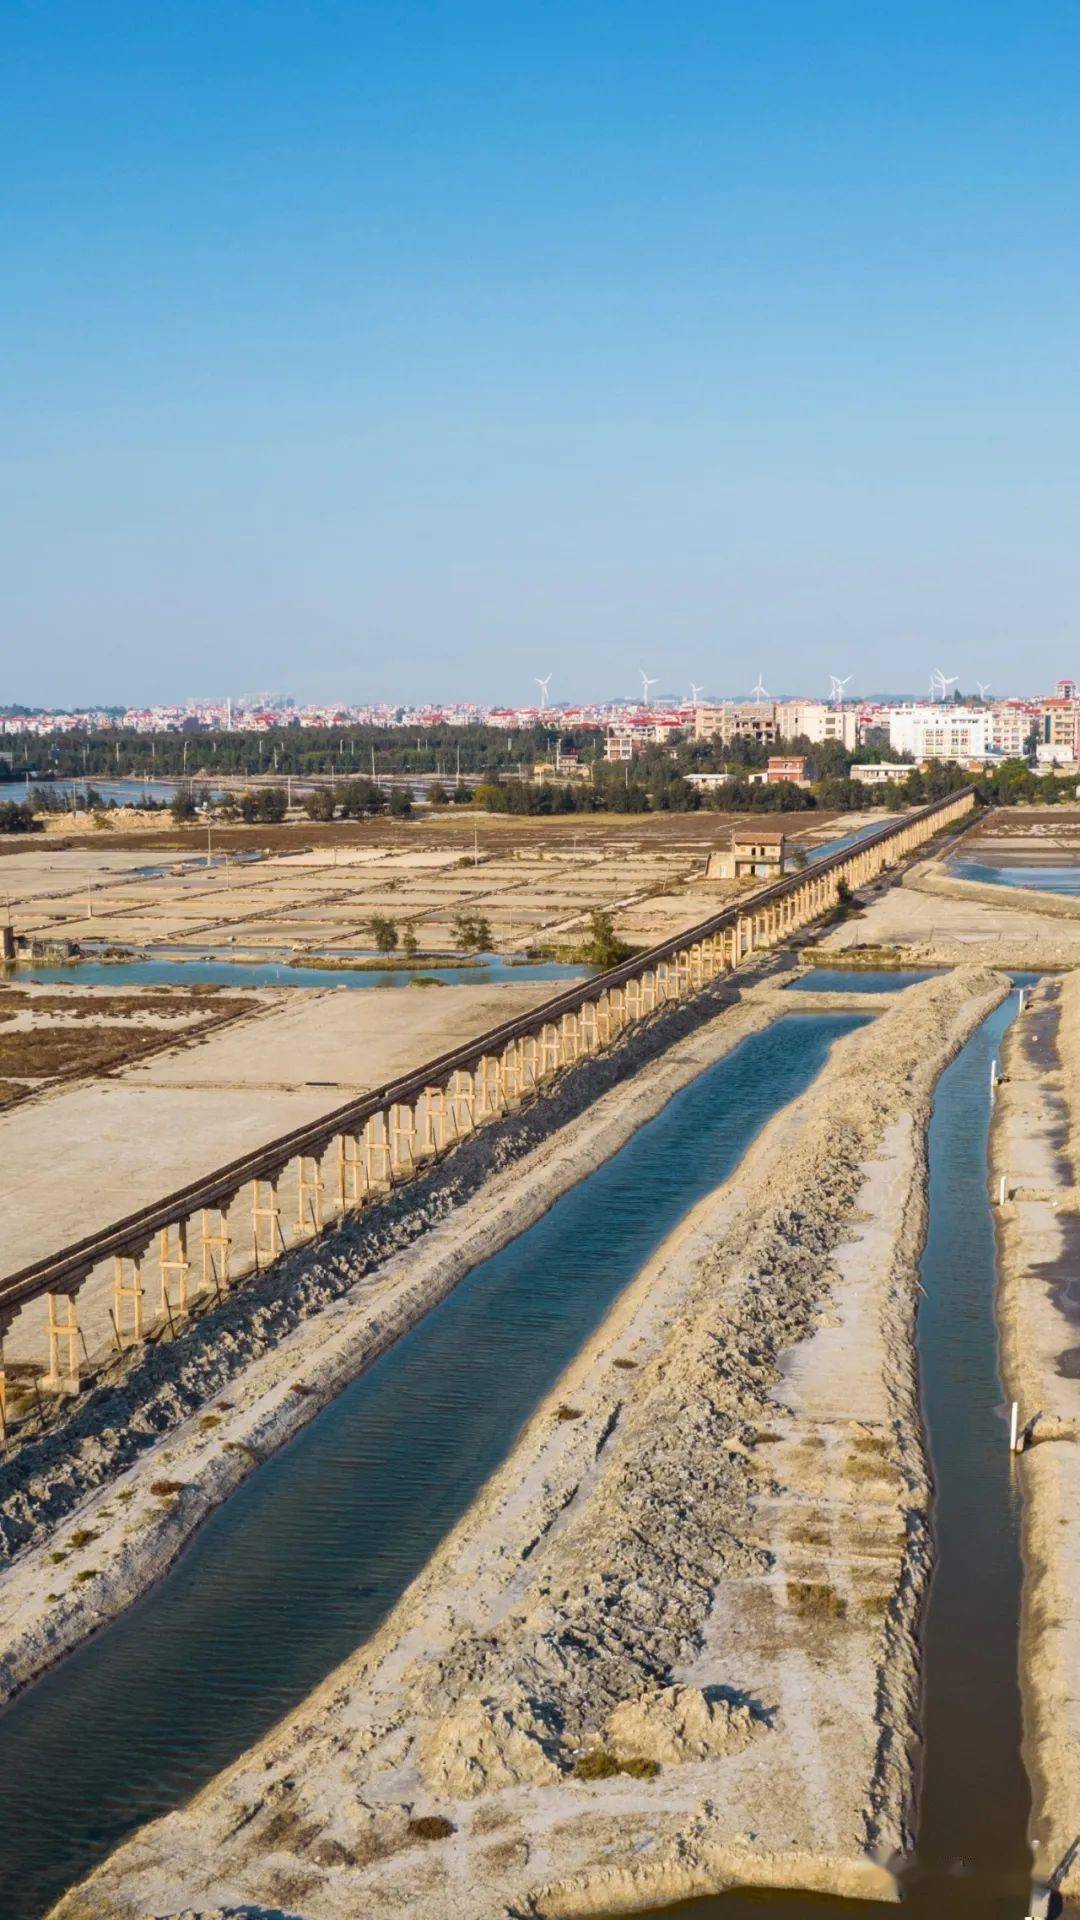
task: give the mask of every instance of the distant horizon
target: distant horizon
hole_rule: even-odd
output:
[[[646,701],[641,695],[613,693],[592,697],[551,697],[544,708],[535,701],[464,694],[442,698],[320,698],[285,692],[274,694],[190,695],[175,699],[104,699],[46,704],[16,698],[0,703],[0,713],[13,717],[13,709],[24,709],[29,717],[83,716],[96,712],[190,711],[202,707],[223,707],[229,702],[242,711],[285,711],[312,708],[383,708],[419,712],[472,707],[488,712],[529,712],[559,714],[568,710],[621,706],[652,709],[689,707],[692,703],[688,689],[684,695],[670,689],[653,692]],[[893,689],[845,693],[841,702],[830,694],[797,687],[786,690],[765,689],[759,701],[753,692],[730,692],[702,689],[696,704],[759,704],[800,702],[828,706],[886,705],[918,702],[954,705],[954,694],[980,701],[977,686],[959,687],[933,697],[925,684],[921,691]],[[1009,687],[999,692],[988,685],[985,698],[988,705],[1014,700],[1033,702],[1053,697],[1054,684],[1076,677],[1059,672],[1047,686],[1027,691]]]

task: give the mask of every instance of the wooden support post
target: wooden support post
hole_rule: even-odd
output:
[[[362,1135],[341,1133],[337,1137],[338,1159],[338,1210],[342,1213],[362,1207],[365,1196],[365,1165]]]
[[[114,1256],[114,1326],[118,1343],[122,1348],[128,1343],[127,1308],[130,1305],[130,1343],[140,1345],[144,1337],[142,1304],[144,1295],[141,1266],[142,1252],[135,1254],[118,1254]],[[130,1265],[131,1275],[129,1280],[126,1270]]]
[[[277,1190],[279,1175],[266,1178],[258,1177],[251,1181],[252,1203],[251,1209],[254,1266],[256,1273],[274,1261],[286,1249],[281,1224]],[[265,1228],[266,1246],[260,1242]],[[265,1186],[267,1198],[262,1197]]]
[[[188,1255],[188,1223],[185,1219],[175,1223],[175,1229],[163,1228],[159,1236],[160,1312],[171,1320],[173,1304],[181,1315],[188,1314],[190,1262]],[[178,1294],[174,1304],[171,1293],[171,1278],[177,1276]],[[176,1254],[172,1254],[171,1237],[174,1230],[176,1235]]]
[[[75,1294],[67,1295],[50,1293],[46,1295],[48,1311],[49,1367],[41,1384],[57,1393],[76,1393],[79,1387],[80,1375],[80,1357],[79,1334]],[[61,1349],[66,1343],[66,1366],[61,1366]],[[58,1310],[62,1302],[66,1308],[66,1318],[60,1319]]]
[[[451,1100],[456,1138],[460,1139],[466,1133],[473,1130],[475,1124],[473,1075],[460,1070],[453,1075]]]
[[[204,1290],[213,1290],[220,1299],[230,1286],[230,1251],[231,1239],[227,1218],[227,1205],[202,1209],[201,1247],[202,1251],[202,1282]],[[214,1212],[218,1217],[216,1227],[212,1231],[210,1216]]]
[[[364,1132],[366,1184],[369,1193],[384,1193],[390,1190],[392,1183],[391,1148],[388,1117],[384,1111],[373,1116],[367,1121]]]
[[[320,1156],[301,1154],[298,1159],[297,1174],[297,1225],[299,1233],[316,1237],[321,1233],[323,1224],[322,1202],[323,1188]]]
[[[413,1124],[413,1108],[400,1106],[396,1101],[391,1105],[388,1117],[390,1148],[390,1181],[407,1180],[416,1169],[416,1162],[413,1156],[413,1142],[416,1130]]]

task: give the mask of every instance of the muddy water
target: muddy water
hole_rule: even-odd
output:
[[[914,1861],[903,1879],[903,1904],[926,1920],[1018,1920],[1027,1912],[1030,1865],[1026,1836],[1030,1792],[1020,1757],[1021,1728],[1017,1660],[1021,1572],[1017,1496],[1007,1445],[994,1316],[996,1260],[987,1171],[989,1070],[1017,1006],[1013,996],[985,1022],[939,1081],[930,1134],[930,1206],[918,1322],[919,1369],[934,1477],[936,1561],[924,1630],[924,1735]],[[883,1920],[896,1907],[776,1893],[741,1893],[664,1908],[665,1920]]]
[[[511,1447],[520,1427],[655,1248],[702,1196],[728,1177],[763,1123],[813,1081],[837,1036],[861,1024],[861,1015],[792,1015],[745,1042],[686,1088],[616,1156],[560,1200],[532,1229],[488,1261],[252,1478],[204,1528],[178,1566],[146,1600],[23,1696],[0,1721],[0,1918],[33,1920],[135,1825],[174,1807],[259,1737],[372,1632]]]

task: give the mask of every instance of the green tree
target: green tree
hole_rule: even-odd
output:
[[[368,924],[374,945],[379,953],[388,955],[396,950],[399,938],[397,925],[390,917],[376,914],[372,916]]]
[[[476,953],[492,950],[494,943],[491,925],[484,915],[460,912],[454,916],[451,924],[458,950],[464,953]]]
[[[419,950],[419,942],[415,932],[411,927],[406,929],[401,940],[401,949],[406,958],[414,959]]]
[[[172,801],[170,810],[173,823],[179,826],[189,823],[196,819],[196,808],[194,800],[189,790],[178,790]]]
[[[412,800],[408,790],[396,788],[391,791],[389,803],[389,812],[392,818],[405,818],[412,815]]]
[[[595,907],[590,910],[587,936],[584,949],[586,957],[592,964],[602,969],[613,967],[626,956],[628,950],[616,935],[612,918],[609,912],[599,907]]]
[[[332,791],[325,788],[317,788],[303,796],[302,804],[305,812],[312,821],[325,823],[333,820],[335,816],[335,799]]]

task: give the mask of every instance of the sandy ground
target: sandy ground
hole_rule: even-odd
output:
[[[702,882],[709,852],[728,842],[733,817],[715,813],[629,817],[586,816],[538,821],[455,814],[400,824],[268,829],[213,832],[221,864],[206,866],[204,830],[156,835],[169,843],[155,857],[148,842],[126,834],[118,846],[106,832],[74,846],[54,835],[26,841],[3,865],[4,892],[16,933],[38,941],[102,941],[139,946],[162,942],[192,953],[252,949],[316,954],[370,947],[370,916],[387,913],[426,950],[454,949],[452,921],[458,911],[483,913],[502,952],[575,941],[592,907],[613,911],[620,935],[636,944],[650,944],[714,911],[722,890]],[[808,845],[863,824],[869,816],[795,816],[783,822]]]
[[[473,1917],[621,1911],[742,1880],[891,1895],[887,1862],[905,1842],[916,1678],[915,1617],[928,1563],[926,1473],[918,1436],[911,1323],[925,1208],[924,1130],[939,1069],[1005,989],[991,974],[966,972],[913,989],[868,1029],[841,1042],[815,1088],[768,1127],[733,1179],[702,1204],[629,1288],[480,1497],[377,1634],[271,1736],[183,1810],[141,1832],[55,1910],[67,1920],[109,1920],[255,1901],[315,1920],[403,1913],[428,1920],[457,1908]]]
[[[829,931],[817,946],[820,953],[838,953],[864,946],[895,949],[906,965],[985,963],[1005,969],[1059,969],[1080,965],[1080,900],[958,880],[937,863],[925,862],[907,872],[903,884],[879,891],[862,914]]]
[[[1042,984],[1007,1037],[992,1135],[993,1180],[1005,1177],[1009,1198],[997,1213],[1000,1256],[999,1314],[1006,1389],[1019,1404],[1022,1422],[1034,1420],[1030,1444],[1015,1463],[1023,1498],[1022,1520],[1025,1581],[1021,1644],[1025,1759],[1033,1786],[1032,1836],[1037,1880],[1048,1881],[1080,1831],[1080,1282],[1076,1281],[1080,1233],[1080,974],[1070,974],[1064,981]],[[1080,1867],[1076,1862],[1064,1881],[1064,1893],[1080,1907]]]
[[[0,1152],[7,1182],[20,1204],[0,1210],[0,1271],[8,1273],[114,1221],[295,1126],[315,1117],[551,997],[550,981],[387,991],[285,989],[249,995],[252,1013],[209,1037],[106,1076],[56,1088],[0,1115]],[[79,1314],[91,1359],[111,1345],[111,1272],[95,1274],[79,1296]],[[17,1317],[4,1347],[9,1362],[45,1362],[45,1304],[37,1300]],[[84,989],[81,998],[107,990]]]

